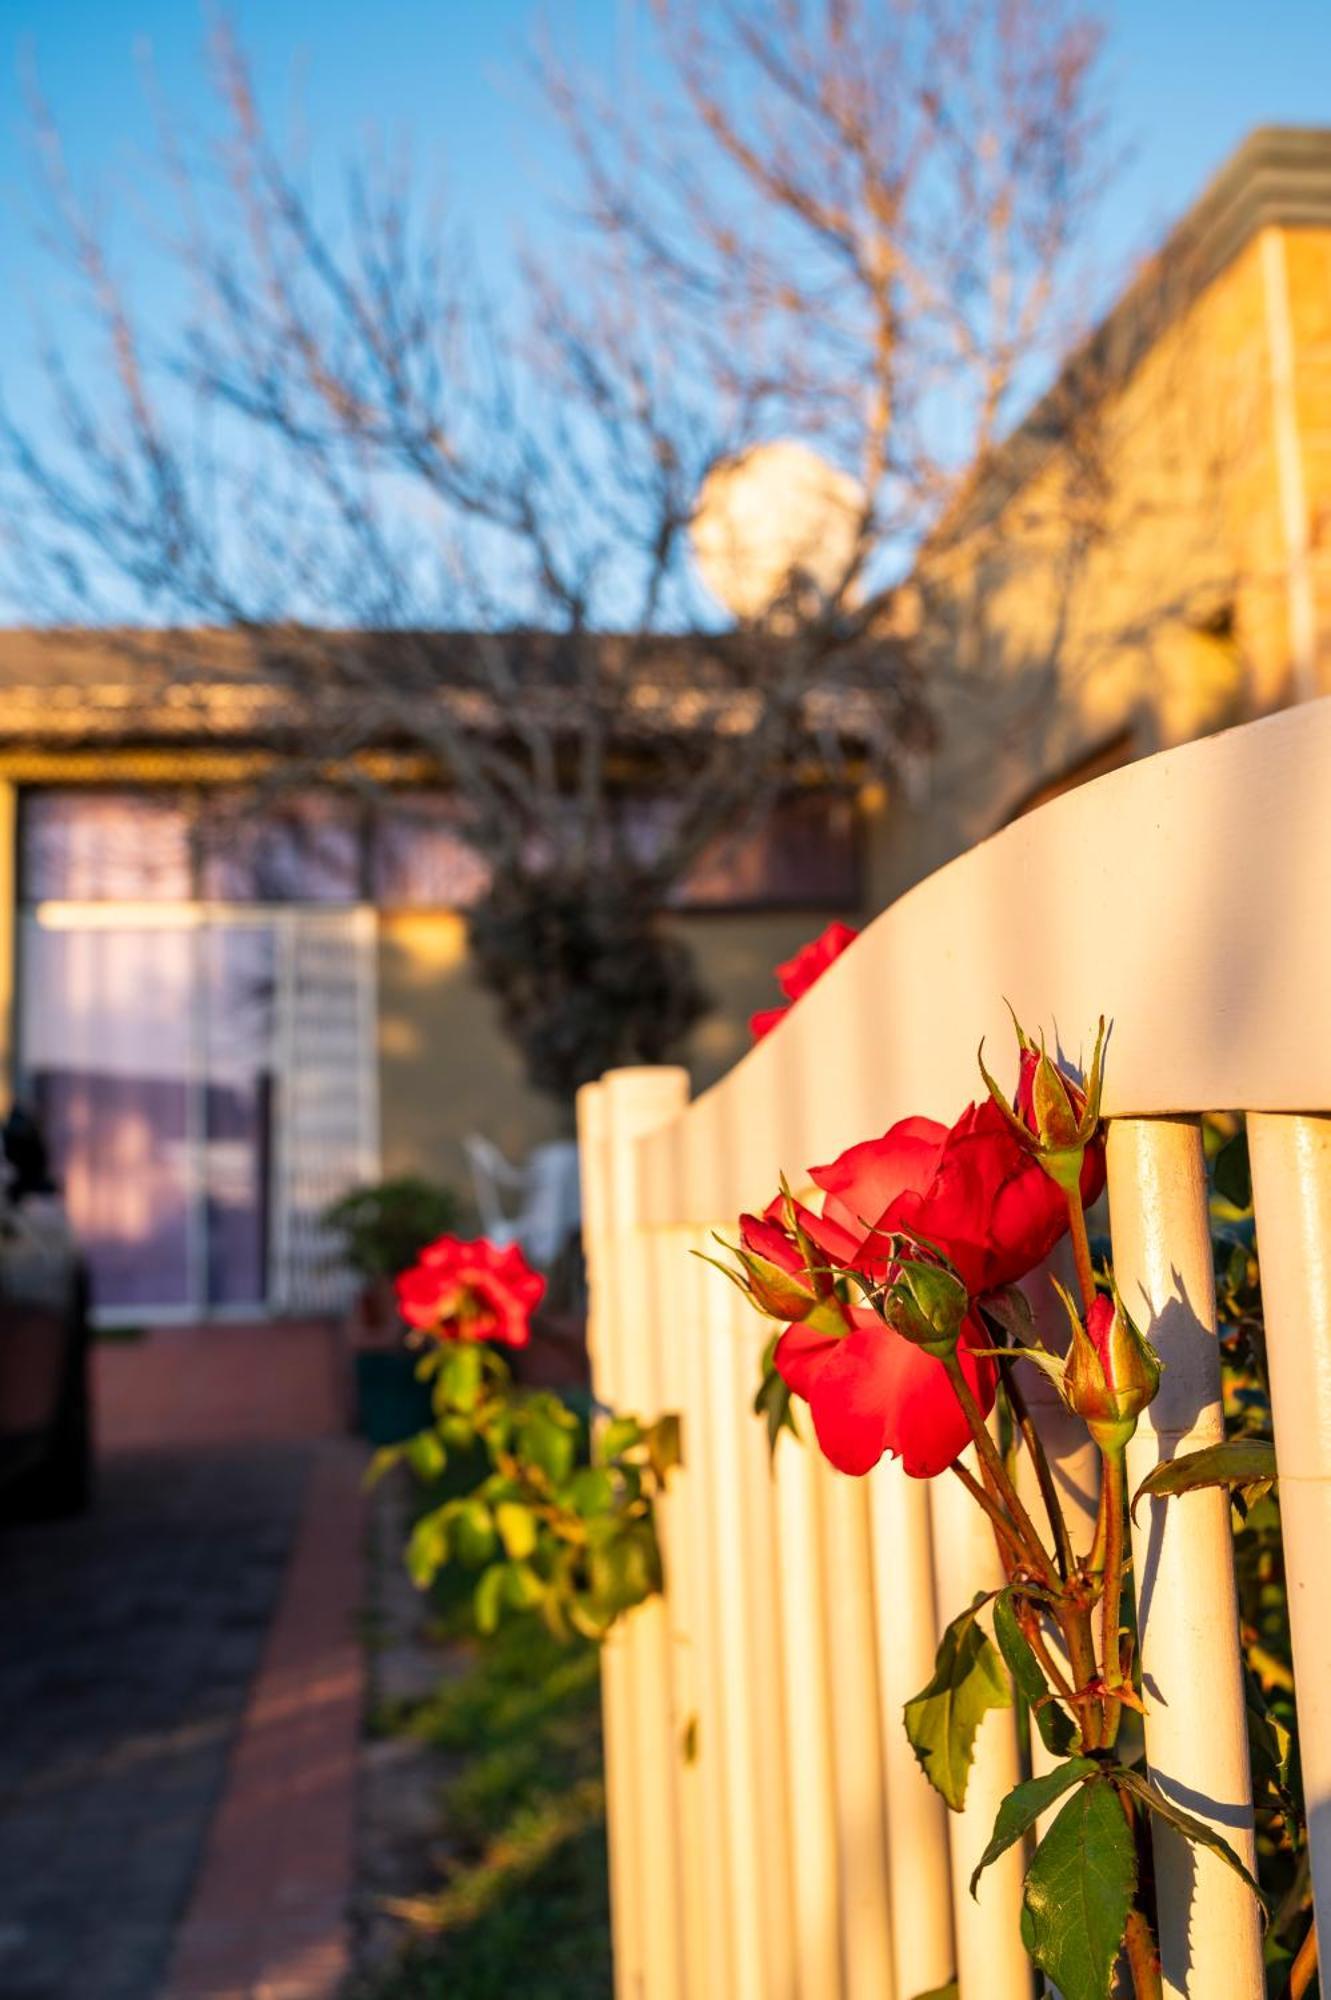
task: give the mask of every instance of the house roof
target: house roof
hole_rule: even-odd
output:
[[[438,704],[440,732],[448,719],[471,731],[498,736],[511,732],[517,710],[556,737],[577,707],[587,655],[556,634],[520,631],[506,633],[313,631],[292,626],[248,633],[216,630],[0,629],[0,745],[19,746],[152,744],[308,747],[313,727],[330,740],[341,729],[349,746],[423,744],[431,740],[430,704]],[[712,638],[661,638],[641,643],[611,634],[594,640],[598,701],[617,744],[627,749],[696,734],[747,733],[764,709],[754,682],[753,638],[722,634]],[[855,665],[822,678],[814,667],[804,694],[804,718],[812,740],[829,733],[844,743],[869,743],[881,733],[884,674],[905,664],[899,640],[878,637],[861,645]]]

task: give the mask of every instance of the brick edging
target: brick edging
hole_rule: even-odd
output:
[[[229,1760],[224,1790],[209,1829],[200,1872],[174,1944],[164,2000],[332,2000],[349,1967],[347,1904],[353,1880],[358,1749],[363,1707],[364,1659],[355,1624],[363,1587],[363,1449],[340,1439],[316,1446],[296,1538],[276,1614]]]

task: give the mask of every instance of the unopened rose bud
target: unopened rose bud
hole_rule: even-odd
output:
[[[906,1258],[895,1264],[893,1278],[880,1297],[880,1309],[883,1317],[898,1334],[939,1358],[954,1351],[970,1304],[966,1286],[954,1270],[943,1264]]]
[[[1161,1363],[1157,1352],[1131,1321],[1117,1295],[1098,1294],[1083,1321],[1065,1295],[1073,1330],[1060,1387],[1069,1408],[1083,1418],[1097,1444],[1107,1451],[1120,1450],[1134,1434],[1140,1413],[1154,1398],[1160,1385]]]
[[[1097,1158],[1093,1174],[1084,1178],[1087,1150],[1096,1144],[1100,1119],[1105,1023],[1101,1017],[1086,1087],[1081,1086],[1026,1035],[1014,1014],[1019,1046],[1019,1081],[1012,1105],[983,1064],[983,1044],[979,1064],[986,1087],[1021,1144],[1038,1159],[1045,1172],[1070,1195],[1080,1187],[1085,1200],[1094,1199],[1085,1181],[1089,1177],[1097,1194],[1101,1180]]]

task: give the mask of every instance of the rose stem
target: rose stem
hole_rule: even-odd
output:
[[[1094,1274],[1084,1213],[1079,1187],[1064,1189],[1077,1274],[1084,1310],[1089,1311],[1096,1297]]]
[[[1074,1563],[1070,1537],[1045,1449],[1030,1414],[1023,1394],[1010,1373],[1006,1380],[1008,1397],[1022,1437],[1032,1458],[1044,1505],[1056,1545],[1056,1554],[1060,1578],[1065,1581]]]
[[[1101,1642],[1102,1672],[1106,1687],[1111,1689],[1121,1685],[1119,1628],[1125,1553],[1125,1458],[1123,1446],[1102,1450],[1102,1510],[1105,1527],[1105,1560],[1103,1593],[1101,1603]]]
[[[1286,1991],[1289,2000],[1304,2000],[1304,1996],[1310,1991],[1318,1965],[1318,1948],[1315,1921],[1310,1923],[1309,1928],[1291,1966]]]
[[[943,1363],[966,1416],[982,1463],[990,1475],[1023,1542],[1025,1558],[1047,1586],[1056,1593],[1059,1588],[1059,1578],[1035,1529],[1010,1480],[954,1351]]]
[[[1134,1907],[1128,1915],[1124,1942],[1136,2000],[1161,2000],[1162,1988],[1159,1957],[1148,1919],[1140,1909]]]

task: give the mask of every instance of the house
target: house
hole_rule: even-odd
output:
[[[298,748],[302,722],[283,694],[248,672],[240,635],[190,635],[194,668],[147,712],[123,646],[109,633],[0,633],[0,1012],[9,1085],[45,1118],[73,1219],[91,1250],[102,1316],[140,1322],[312,1308],[339,1295],[319,1210],[351,1181],[409,1169],[460,1182],[464,1135],[479,1130],[517,1155],[559,1131],[559,1111],[531,1093],[467,962],[466,911],[486,879],[453,803],[386,733],[374,796],[318,788],[254,807],[252,785],[284,735]],[[811,786],[758,835],[707,856],[667,917],[693,947],[717,1008],[695,1033],[689,1059],[698,1086],[729,1067],[747,1044],[747,1015],[775,999],[770,969],[831,917],[861,918],[1040,798],[1142,753],[1331,689],[1331,132],[1267,130],[1241,147],[1026,420],[983,465],[922,556],[887,644],[919,644],[930,664],[941,745],[913,784],[837,799]],[[673,685],[689,706],[689,661],[679,659]],[[383,674],[392,679],[394,638],[382,635]],[[540,686],[540,635],[529,671]]]

